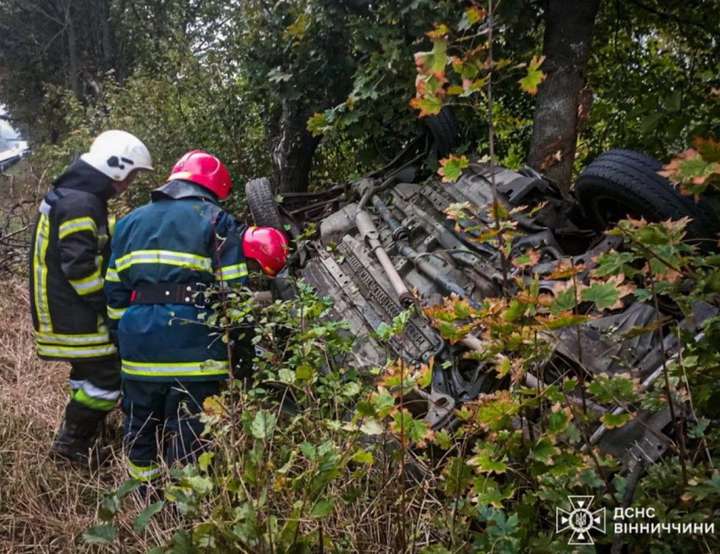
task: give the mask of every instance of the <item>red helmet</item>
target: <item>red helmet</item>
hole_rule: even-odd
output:
[[[194,150],[187,153],[179,159],[173,167],[168,180],[180,179],[192,182],[213,192],[221,200],[227,199],[233,186],[229,172],[224,164],[216,157],[202,150]]]
[[[288,252],[288,240],[282,232],[272,227],[257,227],[251,226],[245,232],[243,238],[243,249],[245,257],[252,259],[259,263],[262,270],[267,276],[272,277],[276,276],[283,268],[287,262]]]

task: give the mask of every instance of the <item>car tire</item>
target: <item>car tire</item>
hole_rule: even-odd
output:
[[[266,178],[259,178],[248,181],[245,188],[246,201],[255,225],[260,226],[272,227],[285,232],[278,206],[274,197],[271,182]]]
[[[424,122],[433,137],[433,149],[438,159],[448,156],[454,148],[458,146],[459,136],[457,121],[450,107],[444,106],[438,115],[425,117]]]
[[[686,216],[692,219],[687,228],[688,238],[705,238],[714,236],[720,227],[718,219],[706,202],[695,202],[693,198],[679,193],[667,179],[657,173],[663,166],[658,160],[636,151],[620,149],[613,149],[601,155],[584,169],[576,182],[575,193],[579,204],[593,226],[599,229],[603,229],[625,216],[642,217],[649,221],[676,220]]]

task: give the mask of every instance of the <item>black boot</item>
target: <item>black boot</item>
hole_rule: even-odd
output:
[[[65,415],[51,448],[51,455],[75,463],[85,466],[89,465],[94,466],[102,462],[101,449],[97,448],[96,442],[107,412],[92,409],[82,405],[71,399],[66,408]]]

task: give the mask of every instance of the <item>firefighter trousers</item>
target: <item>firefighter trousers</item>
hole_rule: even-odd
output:
[[[189,463],[195,461],[198,455],[205,450],[208,441],[201,437],[203,425],[199,417],[205,398],[219,394],[222,381],[208,381],[158,382],[124,379],[122,387],[123,393],[122,407],[125,416],[124,429],[124,443],[128,460],[128,468],[130,476],[141,481],[150,481],[158,475],[161,458],[169,467],[175,463]]]
[[[99,361],[90,361],[78,360],[72,361],[69,381],[71,390],[71,400],[89,409],[106,412],[114,408],[120,395],[120,359],[108,359]]]

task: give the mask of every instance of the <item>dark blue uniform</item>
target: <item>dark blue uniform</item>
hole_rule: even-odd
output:
[[[247,272],[242,247],[242,236],[246,228],[220,208],[213,195],[201,187],[185,181],[173,181],[154,192],[152,202],[135,210],[118,222],[112,241],[112,251],[105,282],[111,330],[117,337],[121,359],[125,420],[125,436],[131,476],[147,481],[158,472],[158,454],[163,454],[167,464],[192,457],[200,447],[198,438],[202,428],[198,418],[204,399],[217,393],[230,371],[227,346],[221,339],[219,331],[204,324],[211,310],[188,303],[133,303],[136,293],[153,286],[186,285],[194,290],[221,280],[231,286],[246,284]],[[157,444],[161,444],[165,452],[157,453]]]

